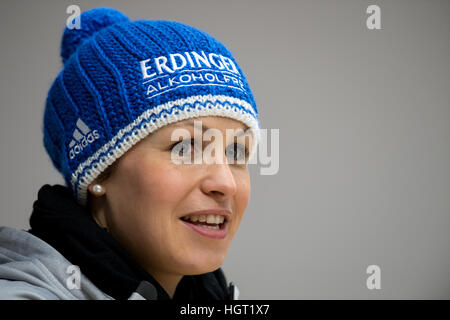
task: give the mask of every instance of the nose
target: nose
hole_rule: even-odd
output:
[[[230,166],[226,163],[219,164],[219,163],[207,164],[207,176],[203,180],[201,186],[203,192],[209,195],[212,195],[220,200],[221,199],[232,197],[237,191],[237,186],[235,178]]]

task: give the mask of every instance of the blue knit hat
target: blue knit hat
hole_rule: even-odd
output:
[[[227,48],[209,35],[193,27],[173,21],[131,21],[119,11],[107,8],[98,8],[82,13],[80,17],[80,29],[65,28],[62,41],[61,51],[64,67],[53,83],[49,91],[44,114],[44,145],[54,165],[63,175],[67,185],[72,189],[77,200],[85,206],[87,198],[87,187],[95,178],[136,143],[157,129],[174,122],[189,118],[204,116],[221,116],[235,119],[247,125],[253,135],[251,153],[260,139],[258,115],[256,104],[244,74]]]

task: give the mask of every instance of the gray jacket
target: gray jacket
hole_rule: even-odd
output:
[[[100,290],[74,266],[56,250],[45,242],[25,231],[7,227],[0,227],[0,300],[34,299],[67,300],[112,300],[114,299]],[[156,300],[156,290],[150,282],[143,281],[128,300]]]

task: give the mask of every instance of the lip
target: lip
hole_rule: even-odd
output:
[[[218,230],[215,230],[203,228],[192,223],[190,223],[181,219],[179,220],[183,222],[183,224],[192,230],[204,236],[215,239],[223,239],[227,236],[228,232],[227,230],[228,222],[225,221],[220,227]]]
[[[231,211],[226,209],[220,208],[215,209],[208,209],[191,212],[184,215],[178,218],[182,221],[184,225],[188,227],[192,230],[204,236],[215,239],[222,239],[226,237],[228,233],[228,229],[227,227],[229,222],[231,218]],[[188,222],[182,219],[184,217],[191,216],[195,216],[198,215],[219,215],[224,217],[224,222],[218,230],[207,229]]]

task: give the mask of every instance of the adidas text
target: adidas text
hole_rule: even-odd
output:
[[[84,148],[96,140],[99,139],[99,135],[97,130],[93,130],[93,131],[89,133],[80,141],[72,148],[70,150],[70,159],[72,159],[78,154],[83,151]]]

